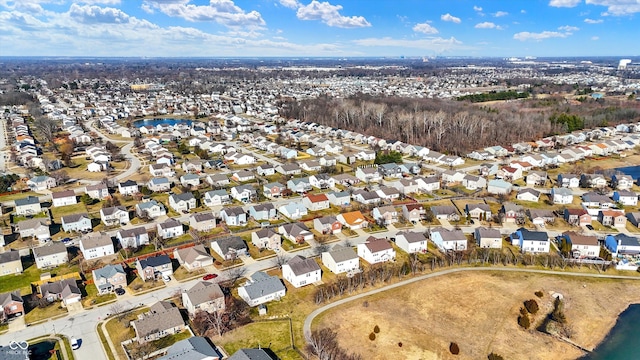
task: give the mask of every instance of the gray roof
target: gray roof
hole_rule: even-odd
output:
[[[408,232],[399,232],[396,234],[396,238],[399,236],[403,236],[407,241],[409,243],[416,243],[424,241],[426,241],[426,238],[423,233],[407,231]]]
[[[269,294],[275,293],[286,289],[281,280],[276,276],[270,276],[263,272],[260,271],[255,273],[251,276],[251,281],[247,283],[243,286],[247,293],[250,299],[255,299],[263,296]]]
[[[157,205],[157,206],[161,206],[159,203],[154,200],[151,200],[147,201],[136,204],[137,207],[141,210],[149,209],[150,208]]]
[[[27,196],[27,197],[15,200],[15,205],[18,206],[22,206],[35,204],[39,204],[39,198],[35,196]]]
[[[33,248],[34,257],[39,257],[46,256],[54,254],[62,253],[66,253],[67,249],[65,245],[59,242],[52,242],[49,244],[41,247]]]
[[[76,195],[74,191],[72,190],[65,190],[67,191],[53,192],[51,195],[52,199],[57,199],[69,197],[75,197]]]
[[[538,231],[531,231],[527,229],[523,228],[521,228],[516,231],[521,233],[522,234],[523,240],[536,241],[548,241],[549,239],[548,235],[546,232]]]
[[[434,229],[433,230],[432,228],[431,233],[439,233],[442,238],[443,241],[457,241],[468,240],[462,231],[463,230],[458,230],[454,229],[450,230],[440,227]]]
[[[182,226],[182,223],[181,223],[177,220],[173,218],[168,218],[168,219],[157,225],[159,225],[161,229],[166,229]]]
[[[480,236],[482,238],[501,238],[501,234],[499,230],[494,228],[489,228],[481,227],[476,229],[476,234]]]
[[[84,249],[90,249],[104,246],[113,245],[112,239],[109,235],[105,235],[91,234],[92,235],[82,238],[80,241]]]
[[[338,263],[358,258],[357,254],[352,247],[344,247],[337,245],[329,252],[328,252],[335,262]]]
[[[534,189],[528,188],[523,188],[525,189],[521,189],[518,193],[518,195],[526,193],[529,193],[535,196],[535,197],[539,197],[540,195],[540,191]]]
[[[458,212],[454,206],[440,205],[442,206],[432,206],[431,209],[434,215],[441,215],[458,214]]]
[[[137,337],[142,338],[159,332],[162,330],[168,329],[184,325],[184,320],[183,320],[179,309],[168,304],[160,304],[163,302],[160,302],[153,305],[148,313],[145,313],[143,318],[134,321]]]
[[[9,303],[14,301],[22,303],[24,301],[23,300],[20,294],[20,290],[15,290],[11,292],[1,293],[0,294],[0,306],[4,306],[9,304]]]
[[[245,214],[245,211],[240,207],[228,207],[221,210],[224,211],[227,216],[236,216],[240,215]]]
[[[150,257],[147,258],[142,260],[138,260],[140,264],[142,269],[146,268],[147,267],[156,267],[168,264],[171,264],[171,259],[166,255],[159,255]]]
[[[291,269],[293,273],[297,276],[320,270],[320,266],[318,264],[314,259],[308,258],[298,255],[297,255],[292,258],[286,263]]]
[[[15,261],[20,259],[20,256],[19,251],[15,250],[11,250],[3,253],[0,253],[0,264],[2,264]]]
[[[192,218],[197,222],[202,222],[214,220],[216,219],[212,212],[200,212],[202,213],[197,213],[192,215]]]
[[[187,202],[195,198],[191,192],[186,192],[184,193],[177,194],[173,194],[169,197],[173,198],[173,201],[176,203],[183,201]]]
[[[224,238],[211,242],[213,243],[217,243],[221,250],[223,254],[227,254],[229,251],[229,249],[239,250],[240,249],[247,249],[247,246],[242,238],[235,236]]]
[[[145,234],[147,232],[145,228],[143,227],[137,227],[135,228],[127,229],[123,229],[119,230],[120,235],[122,238],[133,237]]]
[[[87,213],[81,213],[79,214],[74,214],[63,216],[61,219],[64,224],[69,224],[77,222],[85,218],[89,219],[89,217]]]
[[[190,289],[185,292],[191,303],[195,306],[220,298],[224,298],[224,294],[222,290],[218,284],[210,282],[203,281],[199,281]]]
[[[271,357],[264,349],[241,349],[228,358],[228,360],[275,360],[276,358]]]
[[[102,208],[101,211],[105,216],[109,216],[121,211],[126,212],[127,212],[126,208],[123,206],[113,206],[115,207]]]
[[[206,357],[217,357],[222,358],[213,345],[208,342],[206,338],[202,337],[191,337],[174,343],[167,351],[166,355],[157,360],[200,360]]]
[[[554,194],[557,194],[561,196],[572,196],[573,194],[572,190],[568,188],[553,188],[552,190]]]
[[[117,274],[125,274],[125,272],[121,264],[112,265],[110,264],[98,269],[97,269],[93,271],[94,279],[93,279],[95,283],[96,278],[103,278],[108,279],[112,277]]]
[[[63,298],[73,294],[81,294],[81,292],[77,285],[76,279],[65,279],[55,282],[47,283],[40,285],[40,293],[45,297],[51,294],[60,294]]]

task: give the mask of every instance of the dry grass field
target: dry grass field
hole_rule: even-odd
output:
[[[574,332],[572,341],[587,349],[593,349],[606,335],[615,323],[617,316],[631,303],[640,302],[640,281],[587,279],[535,274],[474,272],[448,275],[419,282],[400,289],[371,296],[365,308],[364,301],[356,301],[322,314],[313,328],[330,327],[337,331],[341,346],[359,353],[366,359],[387,359],[391,353],[398,359],[486,359],[489,353],[494,352],[508,359],[575,359],[585,354],[576,347],[534,329],[552,309],[552,294],[557,292],[564,296],[566,317]],[[518,312],[524,300],[537,299],[541,309],[532,322],[532,329],[524,330],[517,325]],[[460,355],[454,356],[449,353],[450,342],[456,342],[460,348]],[[372,342],[368,336],[377,324],[381,330]],[[545,293],[540,300],[533,293],[540,290]]]

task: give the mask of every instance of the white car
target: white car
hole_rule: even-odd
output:
[[[167,282],[171,281],[171,277],[170,276],[165,274],[166,275],[162,275],[162,277],[163,281]]]
[[[70,343],[72,350],[76,350],[77,349],[81,346],[80,345],[78,341],[75,337],[71,337],[70,339]]]

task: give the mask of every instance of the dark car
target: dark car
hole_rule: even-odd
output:
[[[216,274],[206,274],[203,278],[203,280],[211,280],[217,278],[218,275]]]
[[[125,294],[125,290],[122,288],[118,288],[113,291],[117,294],[115,295],[123,295]]]

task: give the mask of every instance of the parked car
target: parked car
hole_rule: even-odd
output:
[[[77,349],[81,346],[80,345],[78,341],[75,337],[71,337],[70,339],[70,343],[72,350],[76,350]]]
[[[115,295],[123,295],[125,294],[125,290],[122,288],[117,288],[113,291],[117,294]]]
[[[211,280],[216,278],[219,276],[216,274],[205,274],[207,275],[203,276],[203,280],[208,281],[206,280]]]
[[[162,275],[162,277],[163,281],[167,282],[171,281],[171,277],[168,275]]]

